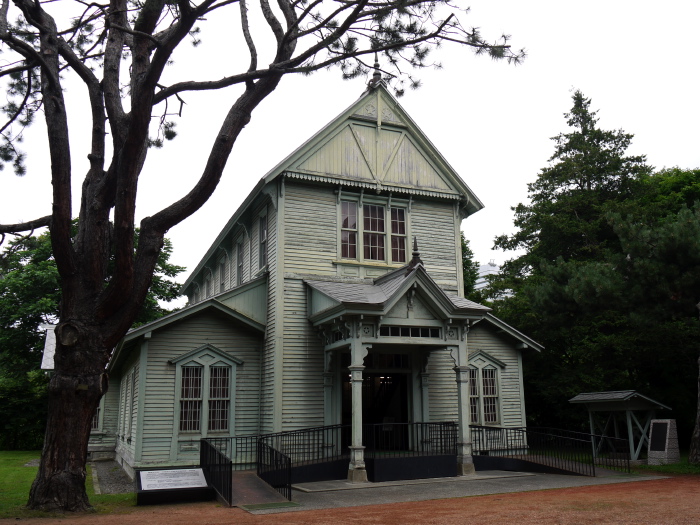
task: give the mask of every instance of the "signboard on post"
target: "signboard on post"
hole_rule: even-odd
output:
[[[203,472],[201,468],[185,468],[179,469],[144,470],[137,471],[137,505],[147,504],[192,501],[203,501],[215,499],[215,492],[209,487]]]
[[[680,457],[676,426],[676,421],[672,419],[658,420],[651,420],[650,431],[650,435],[648,449],[648,465],[660,465],[680,462]]]

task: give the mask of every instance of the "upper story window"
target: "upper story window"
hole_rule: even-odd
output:
[[[362,259],[366,261],[383,261],[397,263],[406,263],[406,244],[407,230],[406,209],[402,207],[391,207],[378,204],[364,204],[360,206],[355,201],[341,201],[340,228],[340,239],[341,257],[347,259],[358,259],[358,255],[362,255]]]
[[[223,258],[219,263],[219,282],[220,280],[219,292],[224,292],[226,287],[226,262]]]
[[[364,258],[368,260],[385,260],[385,207],[376,205],[363,205],[364,232],[363,234],[364,250]]]
[[[260,269],[264,268],[267,264],[267,255],[268,246],[267,242],[268,238],[268,233],[267,216],[259,217],[259,264],[258,268]]]
[[[407,233],[406,228],[406,210],[403,208],[397,208],[391,207],[391,239],[392,261],[397,262],[406,262],[406,237]]]
[[[353,202],[341,201],[341,256],[344,258],[351,258],[353,259],[357,257],[357,203]]]
[[[238,242],[236,246],[236,285],[241,285],[243,281],[244,252],[243,249],[243,242]]]

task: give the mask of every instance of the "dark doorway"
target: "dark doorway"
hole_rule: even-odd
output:
[[[409,399],[409,392],[410,376],[408,372],[363,372],[362,404],[363,408],[363,441],[366,447],[386,450],[405,450],[408,446]],[[348,425],[352,423],[352,387],[349,374],[343,377],[342,422]]]

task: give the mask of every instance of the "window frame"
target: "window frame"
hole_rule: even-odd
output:
[[[227,264],[226,263],[226,257],[221,257],[219,260],[218,270],[219,280],[219,293],[224,292],[227,288],[226,269]]]
[[[267,214],[259,216],[258,227],[259,252],[258,267],[258,271],[260,271],[267,267],[268,261],[268,251],[269,247],[268,238],[269,230],[267,218]]]
[[[245,256],[244,251],[244,244],[243,239],[239,239],[236,243],[236,286],[243,284],[243,276]]]
[[[243,365],[243,361],[209,344],[205,344],[168,362],[176,367],[175,380],[173,430],[174,435],[186,437],[199,436],[203,438],[211,435],[215,436],[234,435],[235,431],[235,404],[237,367]],[[181,430],[181,403],[185,400],[182,396],[183,369],[190,367],[202,367],[200,391],[199,429],[189,430]],[[227,429],[210,430],[210,424],[211,376],[213,368],[228,368],[228,404]]]
[[[469,369],[469,424],[487,426],[498,426],[503,422],[502,410],[502,393],[501,370],[505,368],[505,364],[482,351],[479,351],[470,358]],[[493,374],[493,387],[496,395],[486,394],[485,370]],[[493,400],[494,412],[495,421],[486,421],[486,405],[487,399]]]
[[[408,239],[410,235],[410,201],[401,199],[369,197],[365,196],[343,196],[338,198],[337,207],[338,255],[339,261],[375,264],[398,265],[405,265],[408,261]],[[346,220],[351,214],[345,211],[351,204],[355,211],[355,224],[346,224]],[[381,217],[368,217],[371,207],[381,207],[383,212]],[[394,248],[394,240],[403,245],[402,251],[403,257],[398,256]],[[379,237],[383,240],[383,246],[368,246],[368,242]],[[372,229],[373,223],[381,220],[383,224],[383,231]],[[403,232],[395,232],[394,227],[397,222],[403,226]],[[373,252],[383,252],[383,258],[371,258]],[[402,221],[394,220],[394,210],[402,217]],[[354,244],[348,241],[353,235],[355,240]],[[351,254],[354,247],[354,258]]]

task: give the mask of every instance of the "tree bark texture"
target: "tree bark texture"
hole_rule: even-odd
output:
[[[55,360],[60,363],[49,382],[49,404],[46,431],[39,470],[30,491],[28,506],[33,509],[48,511],[82,511],[90,509],[90,505],[85,488],[87,452],[91,423],[101,397],[106,391],[108,382],[104,368],[109,352],[104,348],[97,348],[91,343],[100,337],[98,330],[93,329],[92,333],[75,330],[70,323],[57,326],[57,344]]]

